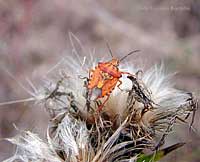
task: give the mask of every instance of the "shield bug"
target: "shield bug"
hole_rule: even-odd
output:
[[[87,87],[89,92],[89,96],[90,100],[96,100],[103,97],[107,96],[107,97],[102,104],[98,107],[98,111],[101,111],[103,107],[108,100],[110,96],[110,95],[116,86],[121,90],[120,86],[122,83],[122,81],[120,79],[124,73],[125,74],[133,76],[136,76],[128,72],[124,72],[119,70],[119,63],[123,60],[128,56],[133,54],[134,53],[139,51],[140,50],[136,50],[129,53],[120,59],[115,58],[113,57],[111,49],[109,48],[110,53],[112,58],[113,59],[107,62],[99,62],[95,69],[91,69],[89,72],[89,79]],[[119,83],[118,85],[116,84]]]

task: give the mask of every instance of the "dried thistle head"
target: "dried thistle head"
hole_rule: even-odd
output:
[[[23,133],[18,137],[25,139],[15,142],[18,138],[10,141],[18,145],[22,151],[16,153],[9,161],[14,161],[14,157],[27,157],[25,159],[21,158],[21,161],[32,160],[49,161],[61,161],[78,162],[131,161],[136,161],[139,155],[142,154],[144,149],[148,149],[149,151],[156,150],[163,144],[167,135],[178,120],[185,121],[190,113],[197,109],[197,100],[189,93],[178,90],[174,88],[171,82],[171,75],[165,75],[163,66],[155,66],[141,74],[138,70],[130,67],[125,67],[125,71],[136,74],[136,77],[123,77],[122,80],[122,91],[115,89],[101,112],[95,111],[104,99],[94,100],[88,100],[88,94],[87,83],[88,71],[84,70],[95,66],[96,62],[92,56],[80,58],[79,54],[75,47],[73,39],[80,45],[80,41],[72,34],[69,35],[72,42],[72,52],[73,56],[67,56],[66,59],[61,61],[67,72],[57,65],[53,69],[61,69],[57,81],[49,81],[42,90],[44,105],[51,118],[47,132],[47,142],[44,142],[29,132],[25,137]],[[160,136],[160,141],[156,141],[156,136]],[[27,141],[24,148],[24,141]],[[32,145],[36,141],[37,145]],[[55,158],[50,159],[51,155]],[[38,154],[36,150],[40,150]]]

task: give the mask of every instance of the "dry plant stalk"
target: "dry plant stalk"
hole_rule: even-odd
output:
[[[103,100],[91,101],[88,98],[87,81],[88,74],[84,69],[90,68],[96,64],[92,57],[84,57],[83,62],[75,46],[74,40],[81,48],[84,54],[84,50],[80,42],[74,35],[70,33],[70,39],[73,47],[72,52],[74,57],[67,56],[67,59],[61,61],[65,67],[65,70],[61,70],[58,81],[51,81],[31,99],[44,102],[43,106],[49,113],[51,118],[49,126],[47,130],[47,139],[45,142],[35,134],[28,131],[21,131],[21,135],[6,140],[18,146],[15,155],[3,162],[24,161],[36,161],[40,162],[44,161],[57,162],[92,162],[137,161],[138,155],[143,154],[143,150],[147,150],[151,152],[159,150],[165,141],[165,137],[170,133],[174,125],[179,121],[186,122],[190,114],[195,112],[198,106],[198,102],[191,93],[176,90],[170,82],[170,75],[163,74],[163,66],[156,66],[145,72],[140,77],[138,72],[135,77],[129,76],[123,79],[123,87],[126,91],[125,93],[115,89],[110,98],[101,112],[95,111]],[[126,71],[135,72],[138,70],[126,66]],[[194,116],[193,114],[192,122],[190,127],[192,127]],[[58,63],[54,69],[58,68]],[[155,140],[160,136],[160,140]]]

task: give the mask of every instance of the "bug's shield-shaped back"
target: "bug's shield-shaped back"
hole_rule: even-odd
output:
[[[102,96],[104,97],[106,95],[110,95],[110,94],[114,89],[115,88],[117,83],[119,80],[118,78],[114,78],[110,80],[108,80],[105,82],[103,87],[102,88]]]

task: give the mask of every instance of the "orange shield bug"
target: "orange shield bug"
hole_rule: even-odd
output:
[[[119,63],[128,56],[133,54],[134,53],[139,51],[140,50],[136,50],[129,53],[120,59],[117,59],[113,57],[111,49],[109,48],[110,53],[112,57],[112,60],[107,62],[99,62],[95,69],[91,69],[89,72],[89,79],[87,87],[89,92],[89,96],[90,100],[96,100],[103,97],[107,96],[107,97],[102,104],[98,107],[98,111],[101,111],[103,107],[108,100],[110,96],[110,95],[116,86],[121,90],[120,86],[122,83],[123,82],[119,79],[121,78],[123,74],[134,76],[135,75],[128,73],[130,72],[124,72],[119,70]],[[118,85],[116,84],[119,83]]]

